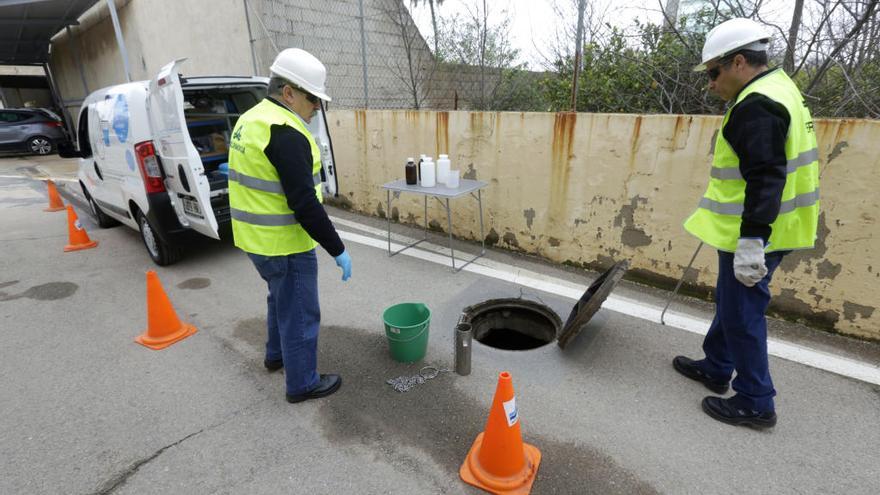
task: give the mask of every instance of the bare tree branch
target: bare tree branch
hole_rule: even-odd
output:
[[[817,85],[832,62],[832,59],[858,34],[862,27],[873,14],[879,0],[870,0],[867,8],[862,17],[856,23],[845,37],[828,56],[815,75],[811,82],[803,92],[810,93]]]
[[[784,58],[783,69],[790,74],[794,71],[794,54],[801,22],[804,3],[804,0],[796,0],[793,10],[791,25],[788,34],[787,46]]]

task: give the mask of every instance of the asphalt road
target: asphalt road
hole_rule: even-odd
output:
[[[43,168],[0,159],[0,446],[0,494],[48,493],[310,493],[480,493],[459,480],[458,470],[474,438],[484,427],[499,371],[512,372],[524,438],[544,454],[532,493],[880,493],[880,387],[774,357],[770,362],[777,390],[778,427],[767,432],[726,426],[703,415],[699,403],[708,391],[676,374],[669,363],[675,354],[698,355],[701,336],[604,309],[564,352],[553,343],[532,351],[503,351],[476,344],[471,375],[464,377],[446,372],[405,394],[393,391],[384,380],[416,373],[423,364],[452,368],[454,325],[463,307],[494,297],[523,297],[543,302],[564,318],[575,301],[470,272],[452,273],[446,267],[404,255],[391,258],[381,249],[348,240],[354,267],[352,280],[344,284],[331,257],[319,252],[319,278],[322,306],[319,370],[343,374],[343,389],[329,398],[292,405],[284,401],[283,377],[262,369],[266,288],[247,258],[228,242],[205,241],[189,247],[182,262],[167,268],[153,266],[136,232],[125,227],[98,229],[82,205],[73,200],[90,237],[100,242],[96,249],[64,254],[67,238],[65,213],[45,213],[46,187],[34,178]],[[422,301],[433,309],[426,362],[411,366],[390,360],[381,320],[382,309],[401,301]],[[151,351],[133,342],[146,326],[144,272],[156,270],[181,319],[198,327],[198,333],[162,351]],[[587,286],[595,274],[574,272],[493,251],[490,259]],[[647,299],[663,296],[623,283],[619,291]],[[840,347],[859,347],[864,356],[877,356],[876,346],[844,342]],[[335,210],[333,215],[375,226],[375,221]],[[693,313],[707,315],[705,305],[693,305]]]

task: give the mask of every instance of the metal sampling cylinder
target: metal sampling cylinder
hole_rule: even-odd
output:
[[[469,375],[471,371],[472,326],[468,323],[460,323],[456,326],[455,333],[455,372],[460,375]]]

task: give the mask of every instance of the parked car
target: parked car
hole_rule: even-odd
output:
[[[180,259],[182,246],[193,232],[216,239],[222,234],[231,236],[227,178],[229,137],[238,117],[267,95],[268,79],[260,77],[195,77],[184,79],[178,74],[179,60],[164,66],[153,80],[116,85],[93,92],[84,101],[78,117],[77,135],[78,149],[61,150],[62,156],[80,156],[78,180],[100,227],[109,227],[121,223],[139,231],[150,256],[157,265],[168,265]],[[308,126],[323,154],[323,195],[336,195],[337,186],[331,141],[322,109]]]
[[[0,109],[0,150],[6,151],[27,152],[40,155],[47,155],[56,151],[59,144],[68,140],[62,119],[48,109]]]

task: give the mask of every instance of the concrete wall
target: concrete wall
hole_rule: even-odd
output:
[[[454,165],[467,177],[490,182],[483,196],[486,219],[486,242],[505,248],[537,254],[552,261],[596,268],[608,267],[615,260],[630,259],[634,277],[671,286],[681,275],[698,243],[681,226],[705,191],[718,117],[699,116],[385,111],[333,111],[329,115],[340,179],[340,204],[368,213],[385,217],[385,194],[380,184],[403,177],[405,157],[448,152]],[[877,218],[880,207],[876,170],[880,169],[880,122],[857,120],[817,120],[820,151],[822,205],[817,248],[787,256],[773,282],[774,310],[844,334],[880,340],[880,320],[874,288],[880,281],[880,255]],[[715,285],[717,256],[705,247],[685,280],[691,289],[705,293]],[[480,234],[473,200],[460,198],[454,206],[456,236],[477,240]],[[422,208],[418,197],[403,195],[390,214],[403,222],[422,223]],[[445,229],[445,212],[433,204],[428,215],[433,228]]]
[[[118,15],[129,59],[132,80],[143,80],[153,78],[162,66],[177,58],[188,58],[181,70],[184,75],[252,75],[253,67],[242,0],[116,0]],[[72,27],[72,39],[63,31],[52,40],[50,64],[59,90],[73,116],[78,111],[79,103],[86,94],[74,49],[78,47],[88,91],[125,82],[125,71],[106,2],[100,2],[81,17],[79,26]]]
[[[296,0],[249,0],[259,18],[251,17],[251,27],[257,40],[256,46],[259,69],[263,75],[268,75],[268,69],[278,50],[290,47],[300,47],[312,53],[328,67],[327,87],[333,99],[331,106],[337,108],[365,108],[363,60],[359,0],[338,0],[331,2],[320,2]],[[425,41],[417,32],[401,0],[364,0],[364,34],[366,46],[368,108],[413,108],[412,85],[403,81],[409,74],[406,65],[407,51],[404,45],[398,14],[402,8],[408,26],[407,33],[414,38],[411,53],[414,65],[423,70],[419,83],[421,100],[426,99],[427,75],[432,71],[433,57]]]

